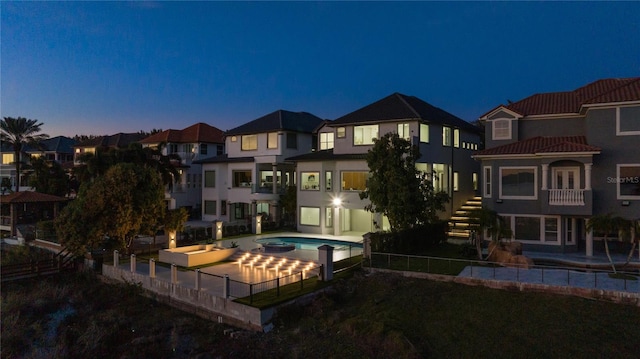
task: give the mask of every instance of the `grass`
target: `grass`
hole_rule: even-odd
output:
[[[140,290],[136,285],[104,284],[92,273],[69,274],[13,283],[3,283],[1,310],[2,319],[1,358],[83,357],[114,358],[155,357],[166,358],[214,357],[219,358],[244,357],[311,358],[449,358],[589,358],[593,357],[624,358],[636,357],[640,349],[637,333],[640,311],[638,307],[539,293],[512,292],[408,278],[390,274],[366,274],[361,270],[334,279],[332,286],[306,306],[291,306],[280,310],[269,333],[240,333],[232,338],[224,333],[230,327],[202,319],[166,306],[140,295]]]

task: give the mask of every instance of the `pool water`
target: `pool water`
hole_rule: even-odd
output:
[[[269,238],[256,239],[256,243],[264,245],[263,250],[270,247],[273,248],[279,247],[284,248],[292,248],[288,251],[279,251],[283,255],[315,260],[318,260],[318,247],[325,245],[333,246],[333,258],[335,262],[343,259],[362,254],[363,247],[362,243],[318,238],[296,237],[271,237]]]

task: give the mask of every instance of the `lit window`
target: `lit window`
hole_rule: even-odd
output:
[[[303,225],[320,226],[320,208],[316,207],[300,207],[300,224]]]
[[[326,171],[325,174],[325,185],[326,191],[331,191],[332,189],[332,172],[330,171]]]
[[[333,149],[334,147],[334,133],[320,133],[320,150],[324,150]]]
[[[443,146],[451,146],[451,128],[446,126],[442,128],[442,142]]]
[[[489,198],[492,196],[492,190],[491,192],[492,186],[492,180],[491,167],[484,167],[484,194],[483,192],[484,197]]]
[[[474,191],[478,190],[478,175],[475,171],[473,174],[472,172],[472,181],[473,189]]]
[[[342,172],[342,191],[364,191],[366,188],[368,176],[368,172]]]
[[[453,189],[454,191],[458,191],[459,189],[459,173],[457,172],[453,172]]]
[[[428,124],[420,124],[420,142],[425,143],[429,143],[429,128]]]
[[[278,133],[276,132],[272,132],[267,134],[268,138],[267,144],[267,148],[271,149],[275,149],[278,148]]]
[[[14,158],[15,158],[13,153],[3,153],[2,156],[2,164],[11,164],[14,162]]]
[[[327,228],[333,227],[333,207],[326,207],[325,212],[325,227],[329,227]]]
[[[363,126],[354,126],[354,145],[371,145],[374,143],[374,139],[378,139],[378,125],[367,125]]]
[[[400,138],[407,139],[405,140],[410,140],[410,133],[409,124],[407,123],[400,123],[402,124],[398,124],[397,127],[398,131],[397,132]]]
[[[460,136],[459,129],[454,129],[454,147],[458,148],[460,145]]]
[[[346,128],[344,127],[338,127],[336,130],[336,134],[337,138],[342,138],[346,137]]]
[[[249,187],[251,186],[252,176],[252,172],[250,171],[233,171],[232,173],[233,183],[233,187]]]
[[[241,150],[245,151],[252,150],[257,150],[257,135],[244,135],[242,136],[241,137]]]
[[[311,190],[318,191],[320,188],[319,182],[320,180],[319,176],[319,172],[302,172],[301,174],[300,189],[303,190]]]

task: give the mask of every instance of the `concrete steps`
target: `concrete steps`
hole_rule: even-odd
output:
[[[470,228],[472,224],[469,217],[469,213],[474,210],[482,208],[482,198],[477,196],[470,199],[456,211],[449,221],[449,228],[448,237],[455,240],[468,239],[470,235]]]

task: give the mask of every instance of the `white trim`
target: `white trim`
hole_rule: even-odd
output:
[[[537,172],[538,166],[500,166],[499,169],[499,174],[498,178],[499,184],[499,197],[497,198],[504,199],[529,200],[538,200],[538,177]],[[534,173],[534,185],[533,183],[534,195],[532,196],[503,196],[502,191],[502,173],[503,169],[533,169]]]
[[[569,189],[581,189],[580,174],[580,167],[576,166],[559,166],[555,167],[552,167],[552,174],[551,189],[565,189],[563,188],[557,188],[557,171],[565,171],[569,172],[570,171],[574,173],[574,188],[566,188]]]
[[[480,120],[490,121],[493,119],[489,119],[489,117],[501,111],[505,112],[510,115],[514,117],[514,119],[519,119],[523,117],[523,115],[513,111],[509,109],[504,106],[499,106],[499,107],[490,112],[484,116],[480,117]]]
[[[508,217],[509,221],[508,220],[509,227],[512,231],[512,240],[517,240],[523,243],[528,244],[535,244],[551,246],[561,246],[562,244],[561,236],[564,230],[562,216],[556,215],[534,214],[526,214],[504,213],[498,213],[499,216],[504,217]],[[515,239],[515,234],[515,217],[523,217],[540,218],[540,238],[537,240]],[[545,241],[545,218],[556,218],[558,221],[558,236],[560,236],[556,242]]]
[[[640,195],[636,196],[630,195],[621,195],[620,190],[620,182],[616,180],[616,191],[617,199],[620,200],[638,200],[640,199]],[[620,168],[623,167],[636,167],[640,168],[640,163],[632,163],[628,164],[617,164],[616,167],[616,179],[620,179]]]
[[[482,185],[483,197],[486,198],[491,198],[492,196],[492,167],[490,166],[485,166],[484,165],[482,175],[483,173],[483,181]],[[489,177],[487,181],[487,178],[487,168],[489,171]],[[489,185],[487,188],[487,184]],[[487,190],[488,187],[488,192]]]
[[[498,119],[494,119],[488,120],[491,122],[492,136],[492,140],[498,141],[499,140],[511,140],[512,138],[512,134],[513,128],[512,123],[513,119],[503,118],[496,118]],[[508,125],[508,135],[504,136],[497,136],[496,133],[496,123],[502,123],[507,121]]]
[[[640,104],[640,100],[636,100],[634,101],[629,101],[615,102],[605,103],[583,104],[582,107],[586,108],[597,107],[598,109],[615,108],[616,106],[625,105],[635,105]]]
[[[616,107],[616,136],[627,136],[640,135],[640,130],[626,131],[621,131],[620,128],[620,109],[623,107],[639,107],[637,106],[619,106],[621,107]]]
[[[599,151],[591,151],[589,152],[569,152],[555,153],[545,154],[541,153],[529,154],[516,154],[494,155],[472,155],[471,158],[484,159],[488,160],[491,159],[531,159],[554,158],[559,158],[571,156],[572,157],[588,157],[602,153]]]
[[[549,120],[567,118],[584,118],[585,116],[578,113],[554,113],[552,114],[537,114],[529,115],[525,117],[522,118],[522,120],[543,120],[547,119]]]

